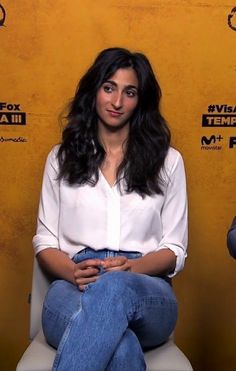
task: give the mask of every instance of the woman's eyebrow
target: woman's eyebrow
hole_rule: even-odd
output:
[[[127,86],[126,84],[125,89],[133,89],[138,90],[137,86],[130,84],[128,85]],[[104,83],[108,83],[114,86],[117,86],[117,83],[115,81],[111,80],[107,80],[105,81],[104,82]]]
[[[127,89],[131,89],[138,90],[137,86],[130,84],[131,85],[127,85],[126,88]]]
[[[108,80],[104,81],[104,83],[108,83],[112,85],[117,86],[117,84],[112,80]]]

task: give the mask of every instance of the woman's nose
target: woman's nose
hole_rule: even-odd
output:
[[[123,104],[123,100],[122,93],[116,92],[118,93],[114,95],[112,100],[112,104],[115,109],[117,110],[121,108]]]

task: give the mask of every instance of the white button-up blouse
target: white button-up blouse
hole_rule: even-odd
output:
[[[142,197],[135,192],[129,193],[124,193],[124,185],[121,180],[121,188],[116,184],[111,187],[100,170],[99,179],[96,186],[85,185],[79,186],[71,186],[64,181],[57,181],[58,168],[57,153],[58,149],[56,145],[49,154],[46,162],[41,193],[36,234],[33,239],[33,244],[36,254],[47,248],[56,248],[68,254],[71,258],[78,252],[88,247],[98,250],[106,248],[117,251],[137,251],[144,255],[165,248],[171,249],[177,257],[175,271],[169,276],[173,276],[183,268],[186,256],[187,242],[187,205],[185,172],[182,158],[179,152],[172,148],[169,149],[162,172],[162,178],[164,179],[163,194]]]

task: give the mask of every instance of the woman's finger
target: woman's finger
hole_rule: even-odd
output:
[[[98,259],[88,259],[86,260],[85,260],[76,264],[76,268],[77,267],[82,270],[85,269],[87,269],[89,267],[100,267],[102,264],[102,260]]]
[[[103,265],[104,269],[111,268],[113,267],[120,266],[124,265],[127,261],[128,260],[127,258],[123,256],[118,256],[120,257],[115,257],[107,258],[104,260],[104,264]]]
[[[116,271],[130,271],[131,269],[131,264],[129,262],[125,262],[127,263],[118,266],[110,267],[104,270],[107,272]]]
[[[76,278],[75,281],[77,285],[85,285],[89,283],[96,282],[96,280],[101,276],[92,276],[94,277],[80,278]]]
[[[94,268],[90,267],[92,268],[82,269],[84,270],[79,269],[75,269],[74,274],[74,276],[75,278],[86,277],[96,276],[99,272],[99,269],[95,268]]]

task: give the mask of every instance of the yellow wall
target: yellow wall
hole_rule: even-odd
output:
[[[13,371],[16,363],[27,344],[28,324],[28,310],[27,297],[31,284],[32,256],[31,240],[34,233],[43,166],[46,155],[53,144],[60,140],[60,129],[57,118],[64,105],[73,94],[77,81],[92,61],[97,52],[106,47],[121,46],[144,52],[150,59],[158,76],[163,92],[162,108],[173,132],[173,143],[184,155],[188,179],[190,220],[189,258],[184,272],[175,279],[175,288],[180,304],[179,321],[176,332],[176,341],[188,356],[197,371],[236,371],[236,299],[235,284],[236,262],[228,256],[225,242],[227,229],[236,210],[235,185],[236,181],[235,160],[236,148],[228,148],[229,136],[236,136],[236,127],[201,127],[202,115],[207,113],[209,105],[236,105],[236,32],[228,26],[227,17],[236,3],[228,0],[195,1],[191,0],[57,0],[18,1],[4,0],[1,3],[6,11],[5,27],[0,27],[0,102],[19,104],[22,112],[26,112],[26,125],[0,125],[0,203],[1,207],[0,226],[0,296],[1,300],[0,319],[0,370]],[[201,150],[201,137],[221,134],[224,139],[216,144],[223,147],[219,150]],[[22,137],[27,142],[14,142],[5,140]],[[236,27],[236,16],[231,21]]]

